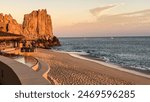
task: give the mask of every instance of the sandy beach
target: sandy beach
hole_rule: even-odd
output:
[[[48,64],[50,69],[49,70],[47,77],[51,82],[52,80],[54,84],[59,85],[123,85],[132,85],[130,84],[137,85],[143,85],[150,84],[150,78],[148,78],[130,73],[120,70],[109,67],[101,64],[86,60],[77,58],[70,55],[66,53],[64,53],[53,51],[42,49],[38,49],[37,52],[35,52],[33,56],[47,63]]]

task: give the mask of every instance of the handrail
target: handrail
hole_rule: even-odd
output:
[[[29,57],[32,57],[35,61],[36,59],[36,63],[30,67],[34,70],[37,71],[39,70],[39,62],[35,57],[31,56]]]

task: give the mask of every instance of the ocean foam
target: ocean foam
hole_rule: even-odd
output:
[[[109,63],[104,62],[91,59],[81,56],[77,53],[75,52],[64,52],[63,50],[63,53],[67,53],[73,57],[74,57],[85,60],[97,63],[108,67],[116,69],[122,71],[126,72],[140,76],[148,78],[150,78],[150,75],[145,74],[137,71],[133,70],[126,69],[122,67]],[[59,50],[58,52],[60,52]]]

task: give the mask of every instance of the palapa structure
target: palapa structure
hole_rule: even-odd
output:
[[[16,48],[17,46],[18,48],[21,42],[22,39],[23,41],[24,37],[25,36],[21,35],[15,34],[3,32],[0,32],[0,47],[1,47],[3,43],[8,43],[12,45],[12,47]],[[7,46],[6,45],[6,47],[7,47]]]

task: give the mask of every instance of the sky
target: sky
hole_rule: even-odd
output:
[[[87,37],[120,36],[150,36],[150,0],[1,0],[0,5],[0,13],[7,14],[11,14],[16,21],[21,24],[22,23],[24,14],[30,13],[34,10],[43,9],[47,9],[48,14],[50,14],[52,18],[53,28],[54,34],[59,37]]]

